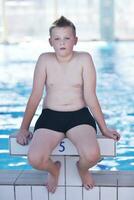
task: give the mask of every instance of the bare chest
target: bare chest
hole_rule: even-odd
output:
[[[46,85],[49,87],[57,87],[62,88],[74,86],[72,87],[81,87],[82,85],[82,68],[81,66],[71,65],[66,66],[58,65],[52,66],[47,67],[47,76]]]

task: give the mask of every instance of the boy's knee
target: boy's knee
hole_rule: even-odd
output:
[[[92,154],[94,155],[91,155],[94,161],[98,162],[101,158],[100,152],[99,151],[94,153]]]
[[[81,156],[81,157],[86,160],[86,161],[90,163],[93,162],[98,162],[100,160],[101,156],[99,151],[93,151],[95,152],[85,153]]]
[[[36,168],[39,168],[37,167],[41,165],[41,158],[39,157],[40,156],[33,153],[28,153],[28,160],[29,164]]]
[[[45,169],[47,161],[48,161],[48,158],[44,156],[39,155],[34,153],[28,153],[28,158],[29,164],[33,166],[33,167],[37,169],[41,169],[41,168]]]

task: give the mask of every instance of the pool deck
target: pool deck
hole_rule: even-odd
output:
[[[95,186],[92,190],[88,191],[83,188],[80,181],[78,176],[74,176],[77,175],[72,173],[62,181],[62,177],[60,177],[59,184],[55,194],[48,193],[44,185],[48,173],[35,170],[25,171],[21,171],[13,170],[15,171],[4,170],[0,170],[0,200],[57,200],[72,200],[74,197],[78,200],[134,200],[134,172],[128,171],[92,171],[94,178],[95,182]]]

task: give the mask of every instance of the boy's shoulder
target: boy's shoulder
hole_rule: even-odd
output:
[[[48,58],[53,56],[54,54],[54,52],[44,52],[40,54],[39,58]]]
[[[77,54],[79,58],[79,61],[80,59],[82,63],[88,63],[92,61],[92,57],[90,53],[88,52],[82,51],[78,51]]]
[[[83,51],[77,51],[77,55],[82,58],[91,58],[91,54],[89,52]]]

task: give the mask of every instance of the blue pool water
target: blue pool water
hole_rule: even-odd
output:
[[[121,134],[121,139],[117,145],[117,158],[106,158],[101,162],[98,165],[95,169],[108,170],[134,170],[134,91],[133,93],[134,85],[134,42],[113,42],[109,43],[103,42],[80,42],[76,48],[78,50],[84,50],[89,52],[92,54],[94,62],[96,66],[97,76],[97,93],[106,121],[109,126],[117,129]],[[31,89],[33,72],[36,61],[40,53],[51,50],[47,43],[48,42],[36,42],[7,45],[0,45],[0,169],[25,169],[30,168],[25,157],[13,157],[9,155],[8,140],[9,135],[16,132],[20,125],[24,111]],[[40,113],[41,105],[40,105],[32,122],[32,126],[33,126],[38,114]]]

